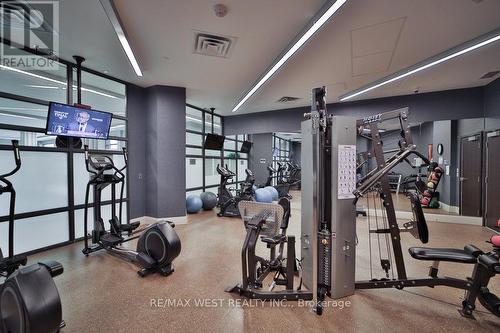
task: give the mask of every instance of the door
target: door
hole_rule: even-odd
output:
[[[482,155],[482,134],[477,134],[475,135],[461,138],[460,171],[460,214],[467,216],[481,216],[481,204],[482,200],[481,181]]]
[[[500,230],[500,229],[497,225],[497,221],[500,220],[500,207],[498,198],[500,198],[500,130],[487,133],[486,138],[486,192],[485,197],[486,203],[485,222],[487,226],[496,230]]]

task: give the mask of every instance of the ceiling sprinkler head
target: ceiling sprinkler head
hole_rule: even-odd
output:
[[[220,4],[215,4],[213,8],[216,16],[219,17],[223,17],[227,15],[228,11],[228,9],[226,5]]]

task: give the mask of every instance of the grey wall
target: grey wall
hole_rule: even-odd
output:
[[[297,164],[300,165],[301,161],[301,148],[302,146],[300,142],[292,142],[291,147],[291,160],[292,162]]]
[[[437,146],[441,143],[444,147],[444,151],[442,156],[443,160],[442,166],[444,169],[446,165],[450,165],[450,174],[446,176],[446,171],[442,177],[438,189],[440,193],[440,201],[448,205],[455,205],[451,202],[452,194],[452,188],[451,184],[455,182],[455,176],[451,170],[451,160],[453,155],[452,144],[452,140],[453,124],[451,120],[444,120],[440,121],[435,121],[433,125],[433,146],[434,150],[433,155],[433,160],[438,163],[438,156],[436,150]]]
[[[485,120],[485,130],[495,130],[500,128],[500,77],[485,87],[484,96]]]
[[[131,85],[127,85],[127,108],[128,122],[127,126],[128,136],[128,141],[127,145],[129,154],[128,173],[129,199],[130,218],[136,218],[146,215],[146,182],[145,178],[146,170],[146,165],[144,162],[146,159],[146,148],[147,142],[145,134],[146,130],[146,116],[147,114],[145,106],[147,103],[145,89]]]
[[[127,107],[129,122],[130,170],[129,168],[131,218],[143,216],[160,217],[185,215],[185,107],[186,97],[184,88],[161,86],[156,86],[145,89],[130,86]]]
[[[234,116],[224,117],[224,131],[225,135],[250,134],[264,133],[281,132],[301,132],[300,124],[303,119],[304,112],[308,112],[308,108],[295,108],[293,109],[278,110],[269,112],[263,112]]]
[[[404,107],[410,107],[410,122],[425,122],[439,120],[447,120],[482,117],[484,113],[484,90],[482,86],[477,88],[461,89],[409,95],[342,103],[328,104],[328,111],[336,115],[364,116],[388,111]],[[229,135],[245,133],[250,134],[272,132],[300,132],[300,123],[303,118],[303,114],[310,111],[309,107],[297,108],[232,116],[224,118],[225,134]],[[492,98],[492,102],[494,106],[496,100]]]
[[[272,133],[264,133],[260,134],[256,134],[252,135],[250,139],[253,143],[253,145],[249,155],[249,167],[254,173],[256,180],[255,184],[265,184],[268,176],[267,166],[271,164],[273,158],[272,153],[273,141],[273,137]],[[260,159],[265,159],[267,163],[260,163]]]

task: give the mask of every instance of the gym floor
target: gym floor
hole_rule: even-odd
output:
[[[462,291],[444,287],[408,289],[404,291],[392,289],[383,290],[357,291],[355,295],[348,298],[351,303],[350,307],[325,309],[323,316],[319,317],[311,313],[308,308],[298,307],[245,306],[237,307],[227,301],[237,298],[231,294],[225,293],[224,289],[241,281],[240,249],[245,235],[241,220],[234,218],[218,218],[214,212],[202,212],[188,217],[188,223],[175,227],[182,241],[182,253],[174,262],[176,271],[169,277],[153,275],[141,279],[137,275],[135,266],[105,253],[97,253],[86,259],[81,253],[82,243],[52,250],[30,257],[30,262],[45,258],[61,261],[65,268],[65,273],[55,279],[62,298],[63,315],[68,327],[62,332],[166,332],[170,331],[227,332],[262,331],[285,332],[295,331],[322,332],[388,331],[393,332],[499,332],[499,319],[488,313],[478,302],[475,320],[462,318],[457,311],[463,297]],[[455,247],[459,244],[471,243],[487,251],[489,247],[485,241],[492,234],[482,227],[433,222],[429,221],[430,241],[428,246],[441,247]],[[369,272],[366,222],[361,217],[358,221],[357,279],[369,279]],[[448,263],[442,263],[441,274],[461,278],[470,274],[473,266]],[[298,234],[300,226],[300,192],[293,192],[292,217],[288,234]],[[417,261],[406,255],[408,276],[423,276],[427,274],[429,262]],[[189,305],[185,304],[184,299],[223,299],[222,306],[212,307],[196,307],[193,300]],[[168,299],[177,299],[176,306],[157,307],[151,306],[152,299]],[[421,245],[407,233],[403,238],[403,248]],[[492,289],[500,291],[500,284],[498,278],[490,283]],[[297,305],[291,302],[287,305]]]

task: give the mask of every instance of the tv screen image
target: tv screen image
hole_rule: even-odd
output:
[[[250,153],[251,148],[252,146],[252,142],[248,141],[244,141],[241,146],[240,152],[243,153]]]
[[[65,104],[50,102],[47,119],[46,134],[51,135],[86,138],[101,139],[107,139],[109,135],[109,131],[112,119],[112,115],[111,113],[82,108]]]
[[[207,134],[204,144],[204,149],[217,150],[222,150],[225,139],[225,136],[223,136],[215,134]]]

